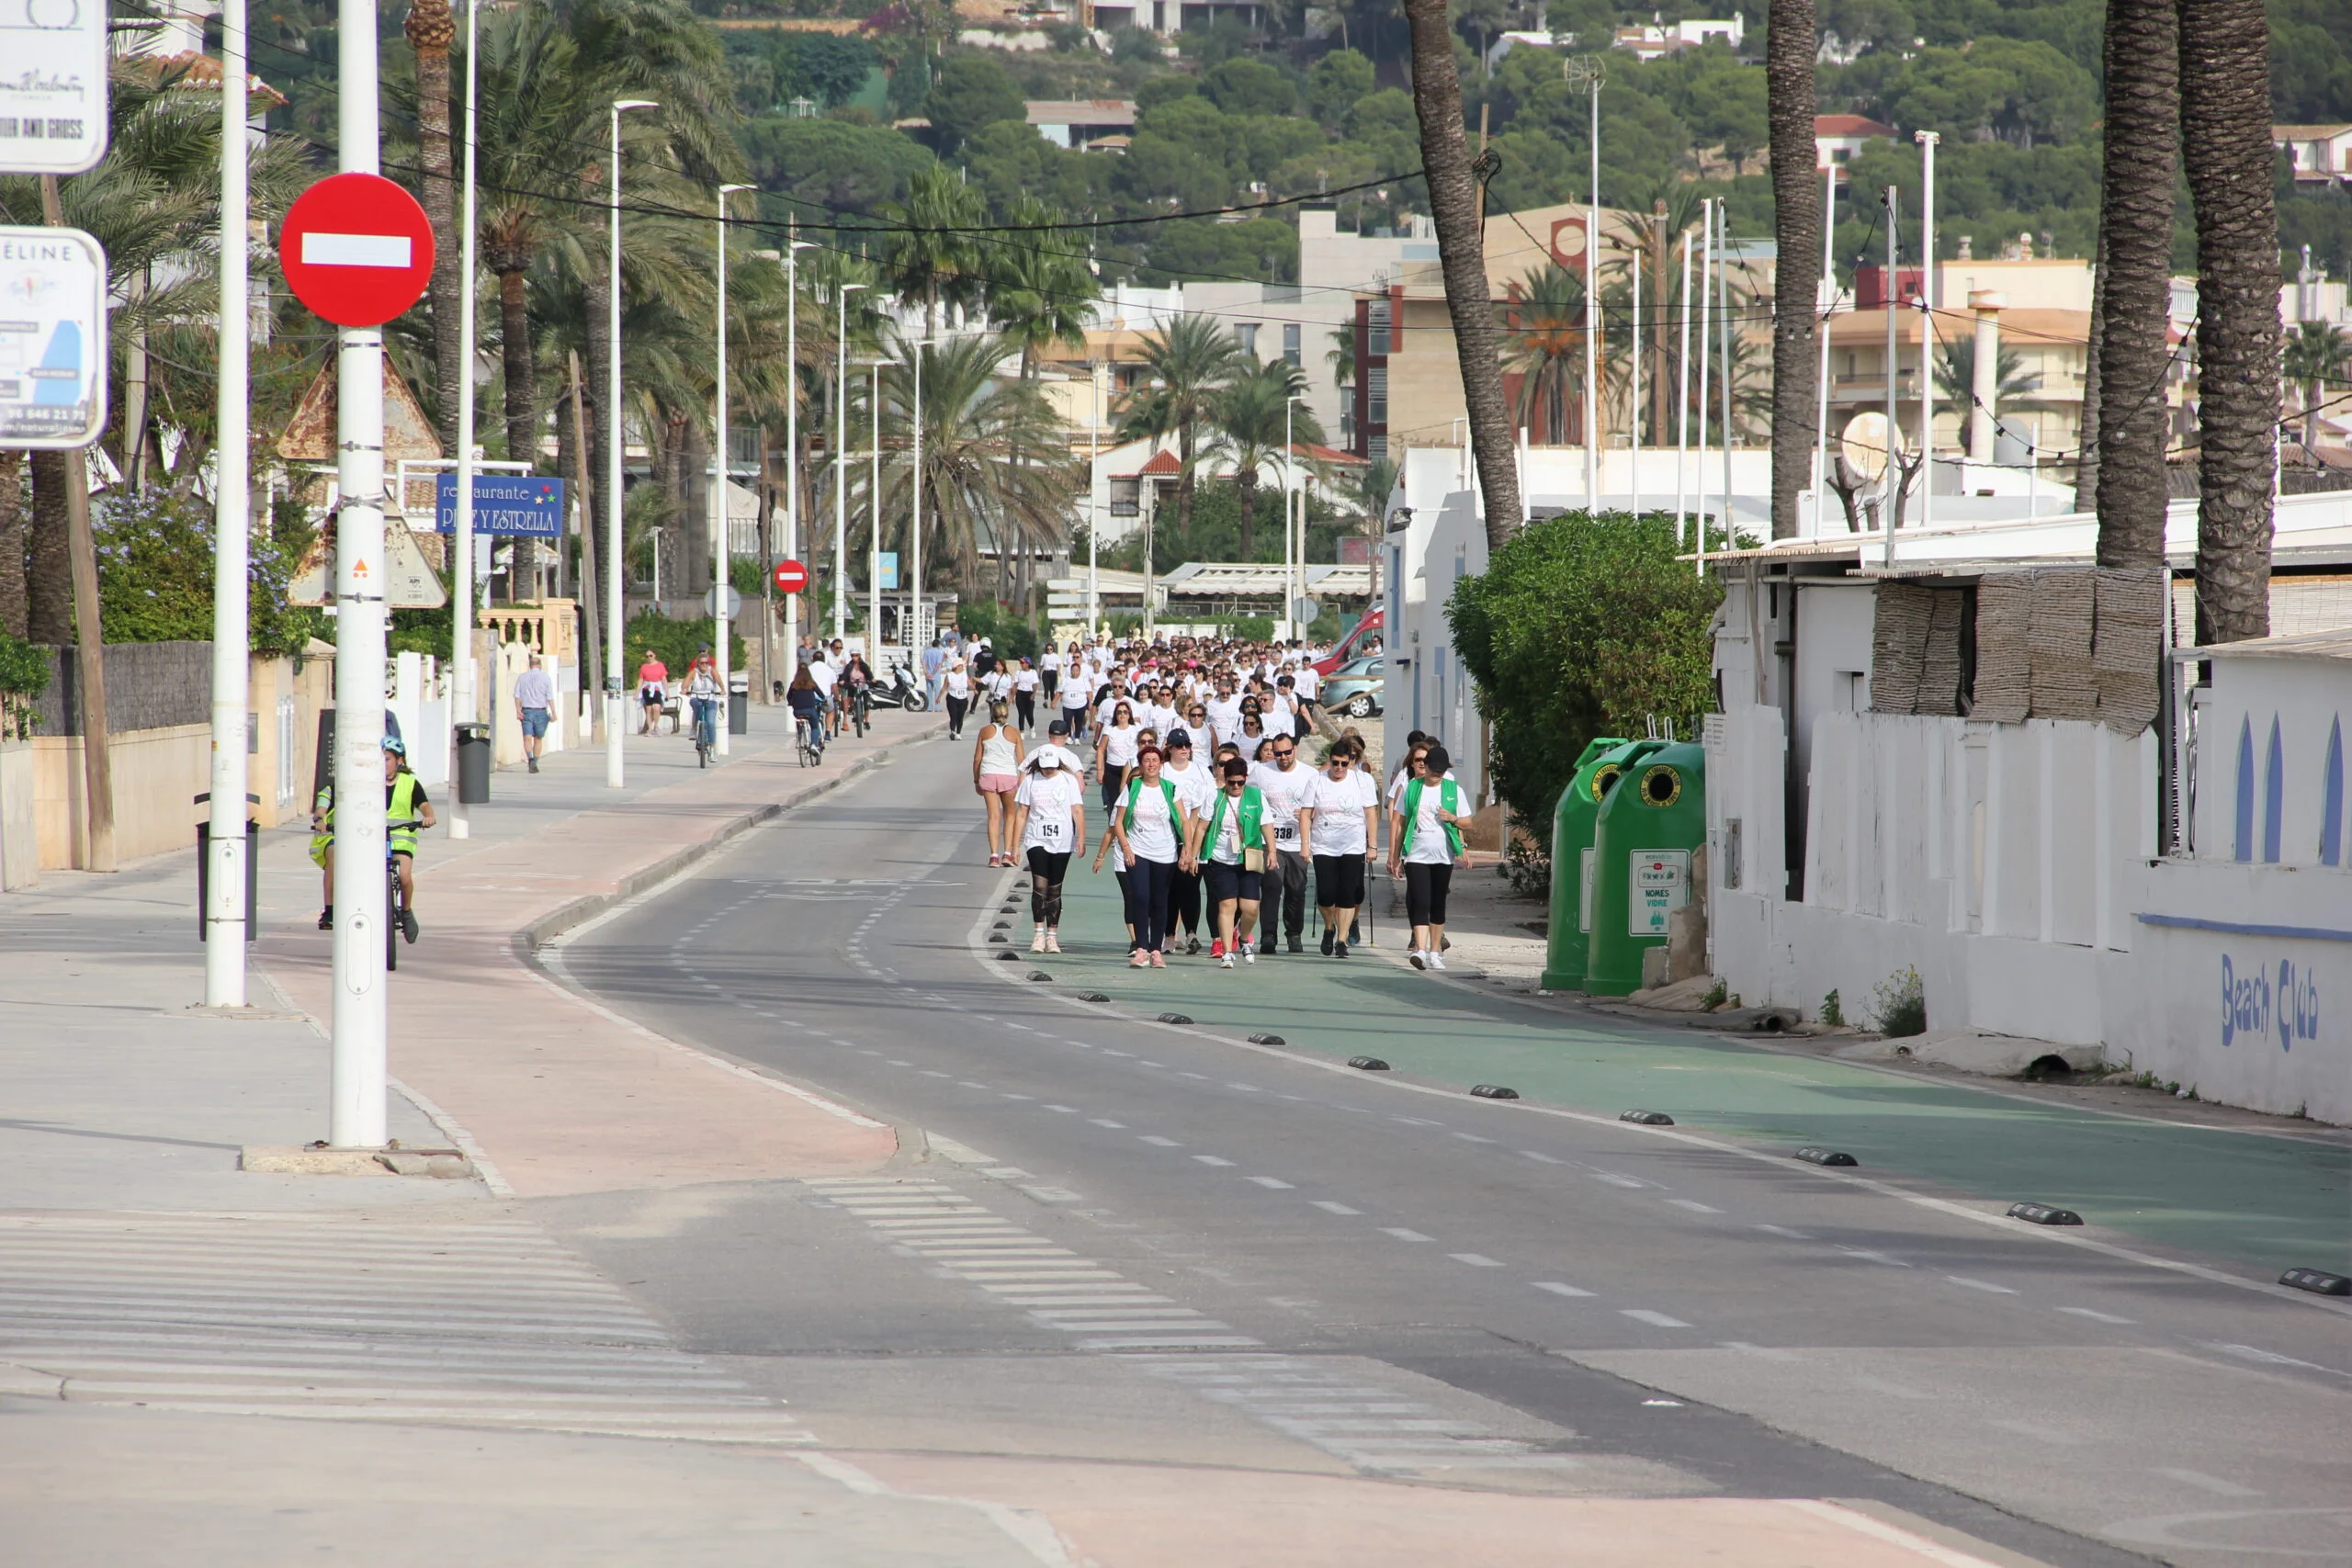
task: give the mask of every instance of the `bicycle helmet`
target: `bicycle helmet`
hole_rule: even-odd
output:
[[[398,736],[387,735],[381,742],[382,750],[394,755],[405,758],[406,750],[404,741]]]

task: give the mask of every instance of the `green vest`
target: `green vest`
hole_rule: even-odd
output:
[[[1409,853],[1418,823],[1418,808],[1425,780],[1417,777],[1408,784],[1403,798],[1403,834],[1399,855]],[[1460,809],[1458,782],[1452,779],[1440,780],[1441,805],[1449,813],[1458,813]],[[1463,841],[1457,824],[1449,822],[1442,824],[1453,856],[1458,859],[1464,852]]]
[[[1264,802],[1261,790],[1255,786],[1246,785],[1238,800],[1239,843],[1243,849],[1263,849],[1262,815]],[[1213,856],[1228,803],[1233,799],[1219,789],[1203,843],[1203,852]]]
[[[1128,781],[1122,827],[1124,831],[1133,830],[1136,805],[1144,781],[1139,774]],[[1174,784],[1163,777],[1159,782],[1159,788],[1168,803],[1171,833],[1181,832],[1182,825]]]
[[[387,819],[417,818],[416,799],[422,785],[415,774],[403,769],[388,786]],[[314,860],[333,841],[335,813],[332,784],[319,790],[313,807],[322,819],[323,830],[312,837],[311,847]],[[388,840],[393,852],[415,854],[418,843],[414,829],[388,829]]]

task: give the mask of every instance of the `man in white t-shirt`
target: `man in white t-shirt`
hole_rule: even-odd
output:
[[[1301,953],[1308,867],[1297,817],[1299,806],[1315,774],[1297,761],[1295,739],[1268,723],[1273,761],[1254,766],[1250,783],[1260,789],[1265,799],[1263,828],[1271,850],[1261,906],[1261,955],[1275,953],[1277,917],[1290,953]]]
[[[839,715],[832,699],[834,688],[839,677],[839,669],[830,655],[820,649],[817,656],[808,663],[807,667],[820,692],[823,705],[821,709],[822,722],[829,737],[838,733]]]
[[[1294,690],[1295,697],[1311,723],[1319,690],[1320,677],[1311,662],[1302,661],[1294,674]]]

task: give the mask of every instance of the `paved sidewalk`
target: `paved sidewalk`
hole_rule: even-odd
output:
[[[1460,970],[1444,976],[1412,972],[1401,958],[1407,932],[1378,906],[1377,945],[1341,960],[1318,955],[1311,910],[1304,954],[1272,957],[1226,974],[1206,954],[1173,957],[1164,971],[1130,970],[1116,883],[1075,867],[1066,891],[1062,956],[1038,961],[1063,987],[1103,992],[1118,1006],[1148,1017],[1173,1008],[1220,1033],[1277,1032],[1291,1047],[1338,1059],[1368,1053],[1390,1061],[1397,1072],[1448,1086],[1506,1085],[1528,1100],[1613,1117],[1630,1107],[1666,1111],[1683,1127],[1785,1149],[1818,1144],[1853,1153],[1866,1171],[1917,1178],[1946,1191],[2005,1204],[2023,1196],[2078,1210],[2092,1225],[2232,1264],[2267,1281],[2289,1266],[2352,1269],[2344,1206],[2352,1147],[2327,1129],[2295,1136],[2163,1122],[1757,1046],[1681,1027],[1639,1022],[1568,1002],[1531,1005]],[[1012,933],[1025,940],[1025,908]]]

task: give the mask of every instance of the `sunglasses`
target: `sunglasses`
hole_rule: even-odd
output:
[[[1275,749],[1272,754],[1278,758],[1288,758],[1295,755],[1295,748],[1291,749]]]

